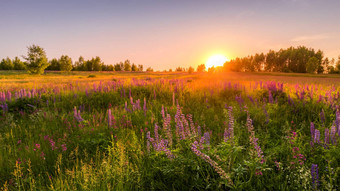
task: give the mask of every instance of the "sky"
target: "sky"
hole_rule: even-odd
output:
[[[340,1],[336,0],[191,0],[123,0],[119,1],[95,0],[0,0],[0,58],[20,56],[26,55],[28,46],[35,44],[44,48],[49,59],[58,58],[62,55],[68,55],[75,61],[82,55],[86,60],[98,56],[107,64],[114,64],[127,59],[136,64],[143,64],[144,68],[151,67],[157,70],[165,70],[191,66],[195,67],[206,62],[211,55],[221,54],[230,59],[247,56],[252,54],[287,48],[291,46],[305,46],[322,50],[327,57],[336,58],[340,55],[340,10]]]

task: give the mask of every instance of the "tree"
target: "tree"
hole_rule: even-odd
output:
[[[319,60],[315,57],[311,57],[308,61],[306,65],[306,69],[308,73],[315,73],[318,68]]]
[[[114,66],[114,70],[117,71],[122,71],[122,66],[121,68],[122,63],[116,63]]]
[[[11,59],[8,57],[6,59],[2,59],[1,63],[0,64],[0,69],[3,70],[13,70],[14,68],[14,66]]]
[[[138,67],[133,63],[131,69],[133,71],[138,71]]]
[[[194,68],[190,66],[188,70],[188,73],[191,74],[194,72]]]
[[[180,67],[177,67],[175,71],[177,72],[181,72],[184,71],[184,68]]]
[[[208,73],[215,73],[215,67],[214,66],[209,68],[208,69]]]
[[[65,55],[62,55],[59,60],[60,68],[61,71],[66,71],[68,72],[72,70],[72,60],[69,56]]]
[[[28,47],[27,57],[23,57],[25,58],[27,63],[26,68],[27,72],[31,74],[40,74],[44,73],[44,71],[48,66],[49,64],[46,55],[46,51],[45,53],[44,49],[39,46],[35,45],[33,45]]]
[[[138,65],[138,71],[143,71],[143,65]]]
[[[261,54],[255,54],[253,61],[253,64],[255,68],[255,71],[260,71],[262,70],[264,66],[265,56],[262,52]]]
[[[84,71],[86,70],[85,61],[83,57],[81,55],[78,60],[79,61],[75,61],[73,69],[77,71]]]
[[[146,71],[149,72],[153,72],[153,69],[150,67],[148,67]]]
[[[335,69],[340,72],[340,56],[339,54],[338,59],[336,63]]]
[[[199,66],[198,64],[197,71],[198,72],[204,72],[206,68],[205,64],[200,64]]]
[[[60,69],[60,67],[59,60],[55,58],[54,58],[50,61],[49,62],[50,64],[49,65],[46,69],[46,70],[50,70],[59,71]]]
[[[15,57],[14,61],[13,59],[14,70],[25,70],[25,64],[17,57]]]
[[[102,71],[102,65],[105,64],[101,61],[100,57],[97,56],[96,58],[92,58],[91,60],[93,68],[93,71]]]
[[[125,60],[124,65],[124,71],[131,71],[131,64],[129,60]]]

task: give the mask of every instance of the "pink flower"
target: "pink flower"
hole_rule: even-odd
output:
[[[66,151],[67,149],[66,144],[62,144],[61,147],[62,147],[62,151]]]
[[[44,161],[45,159],[45,153],[43,152],[41,152],[40,156]]]
[[[257,176],[262,176],[263,174],[260,170],[256,169],[255,174]]]

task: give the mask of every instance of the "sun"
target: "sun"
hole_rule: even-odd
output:
[[[222,55],[214,55],[210,57],[206,62],[206,68],[216,67],[221,66],[223,66],[225,62],[229,61],[229,60],[226,56]]]

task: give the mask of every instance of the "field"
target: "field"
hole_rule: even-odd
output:
[[[40,76],[29,75],[24,72],[0,72],[0,189],[5,190],[340,190],[340,113],[339,109],[340,97],[340,76],[267,73],[237,73],[209,74],[122,72],[74,72],[70,73],[50,72]]]

